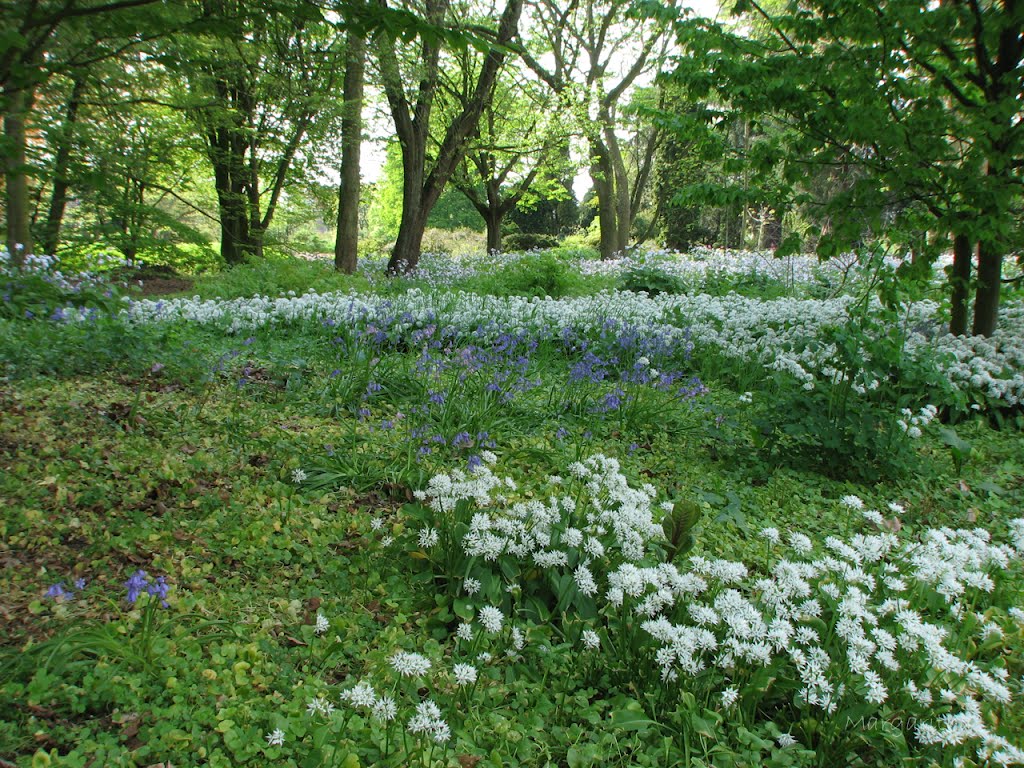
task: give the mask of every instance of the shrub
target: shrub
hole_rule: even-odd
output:
[[[661,294],[680,294],[686,292],[686,285],[681,278],[649,265],[635,264],[620,274],[619,283],[620,289],[635,292],[645,292],[653,297]]]
[[[582,278],[574,272],[571,265],[552,251],[542,251],[529,253],[506,262],[506,266],[490,279],[484,281],[484,288],[492,293],[500,295],[549,296],[555,298],[563,297],[578,292]]]
[[[502,245],[504,251],[524,251],[534,249],[544,249],[557,247],[559,242],[557,237],[553,235],[540,233],[527,233],[513,233],[503,236]]]

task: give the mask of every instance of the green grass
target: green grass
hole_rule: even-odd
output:
[[[421,456],[408,432],[416,424],[451,437],[460,430],[491,433],[501,473],[518,477],[522,498],[545,498],[547,475],[566,475],[570,463],[595,452],[617,457],[633,484],[650,482],[671,499],[697,504],[701,512],[694,554],[743,560],[758,572],[770,563],[763,527],[844,536],[864,529],[863,521],[836,501],[853,493],[875,506],[898,500],[907,507],[904,528],[984,525],[999,537],[1024,506],[1024,440],[1018,430],[993,430],[982,418],[957,425],[970,453],[959,472],[947,446],[932,432],[916,445],[914,470],[874,484],[826,477],[809,466],[769,461],[756,450],[750,417],[732,411],[738,395],[725,381],[709,381],[710,395],[691,403],[670,403],[662,393],[640,392],[632,412],[599,418],[592,411],[611,385],[573,386],[563,353],[541,345],[525,375],[542,383],[506,403],[488,401],[487,376],[448,371],[431,380],[415,367],[420,349],[391,349],[373,355],[333,343],[334,331],[265,330],[245,340],[187,326],[130,331],[111,323],[64,327],[7,321],[0,326],[0,493],[0,556],[5,564],[0,577],[0,758],[18,765],[360,765],[373,764],[380,749],[347,734],[373,732],[369,719],[345,716],[328,729],[297,725],[310,698],[339,692],[399,649],[424,651],[439,665],[453,653],[447,643],[466,607],[409,536],[423,511],[411,498],[435,473],[462,465],[483,446],[446,447]],[[459,754],[481,759],[480,765],[680,765],[682,736],[650,719],[644,692],[616,671],[564,656],[574,624],[529,627],[530,643],[552,647],[547,660],[504,666],[468,694],[446,689],[463,713],[452,717],[457,749],[410,751],[420,765],[459,765]],[[324,264],[267,261],[198,281],[196,292],[209,297],[363,287],[362,279],[337,276]],[[139,568],[172,583],[169,609],[123,603],[123,584]],[[47,587],[80,578],[89,584],[73,601],[48,599]],[[268,746],[265,735],[279,725],[289,728],[285,747]],[[430,391],[446,391],[445,404],[418,414]],[[318,611],[332,623],[324,638],[313,634]],[[382,535],[396,536],[397,546],[381,546]],[[1011,724],[1022,719],[1018,706],[1007,715]],[[364,398],[371,380],[382,387]]]

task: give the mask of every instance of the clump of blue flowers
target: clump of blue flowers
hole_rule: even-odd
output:
[[[170,588],[165,576],[150,577],[145,570],[140,569],[134,573],[122,585],[126,589],[125,600],[129,605],[135,605],[140,595],[144,592],[152,597],[160,600],[160,605],[165,608],[170,607],[167,598]],[[77,593],[83,591],[87,585],[86,578],[77,578],[72,583],[72,587],[67,587],[62,579],[48,587],[45,593],[45,597],[58,601],[68,602],[74,600]]]
[[[124,584],[127,590],[126,601],[133,606],[144,591],[152,597],[160,599],[162,607],[170,607],[166,599],[169,587],[164,576],[159,576],[151,580],[145,571],[140,569],[135,572]]]

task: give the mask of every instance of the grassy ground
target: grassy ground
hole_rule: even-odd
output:
[[[374,362],[371,374],[354,350],[340,351],[324,333],[262,331],[245,340],[196,329],[62,331],[9,323],[1,338],[10,374],[0,382],[0,644],[7,653],[0,680],[0,759],[20,765],[293,764],[372,765],[371,753],[354,744],[335,754],[316,741],[348,745],[343,723],[323,734],[288,723],[288,738],[312,745],[304,758],[280,751],[264,737],[283,717],[326,689],[349,683],[399,648],[426,648],[440,658],[459,611],[427,556],[406,535],[415,527],[413,495],[434,474],[465,463],[493,441],[500,471],[517,477],[524,497],[544,494],[535,479],[565,474],[572,461],[596,453],[617,457],[632,483],[650,482],[667,498],[695,503],[701,511],[694,554],[745,560],[756,572],[770,562],[763,527],[844,536],[864,530],[864,522],[837,501],[850,493],[877,507],[896,500],[908,509],[899,527],[984,526],[999,535],[1024,506],[1024,437],[1012,428],[994,430],[984,418],[959,424],[957,434],[971,446],[961,468],[934,431],[915,444],[912,464],[882,481],[864,482],[841,466],[827,474],[807,464],[778,460],[759,451],[752,422],[733,407],[740,395],[727,380],[705,379],[709,393],[687,401],[647,392],[632,419],[598,416],[589,405],[552,410],[551,404],[571,389],[567,362],[551,349],[537,351],[526,374],[543,382],[490,409],[479,407],[484,392],[448,373],[449,400],[421,422],[449,442],[427,454],[411,426],[387,428],[383,421],[412,420],[434,387],[417,374],[415,350],[393,349]],[[627,720],[642,692],[612,675],[567,661],[532,672],[502,667],[479,692],[480,701],[460,704],[454,751],[416,755],[424,765],[678,765],[674,736],[642,719]],[[153,598],[125,605],[124,584],[140,569],[171,583],[166,610]],[[318,612],[330,618],[329,644],[315,634]],[[46,597],[57,582],[76,594],[73,599]],[[470,429],[471,444],[456,446],[453,435]],[[606,386],[588,390],[586,404],[597,403]],[[365,397],[370,379],[383,389]],[[608,717],[623,727],[598,727]],[[553,684],[561,675],[575,687]]]

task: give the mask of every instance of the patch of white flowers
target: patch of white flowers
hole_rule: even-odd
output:
[[[876,706],[908,693],[919,743],[950,746],[974,743],[980,757],[1004,766],[1024,761],[1024,752],[991,731],[983,714],[985,705],[1009,704],[1020,685],[1010,685],[998,654],[988,663],[963,654],[965,632],[981,639],[1001,637],[1002,630],[987,614],[968,611],[995,591],[994,576],[1024,555],[1023,541],[996,545],[987,531],[940,528],[925,531],[918,540],[904,541],[892,534],[856,535],[846,542],[831,536],[820,551],[801,535],[791,534],[792,551],[773,566],[767,576],[748,575],[744,564],[693,558],[685,570],[668,563],[644,570],[627,563],[609,575],[608,603],[643,620],[642,628],[659,644],[656,656],[664,681],[692,690],[699,680],[741,679],[760,668],[773,666],[773,675],[800,681],[792,703],[831,715],[860,700]],[[730,687],[719,692],[724,707],[735,700]],[[858,509],[863,503],[853,496],[842,499],[845,506]],[[1024,530],[1024,520],[1012,523],[1013,531]]]
[[[379,326],[383,317],[395,319],[386,326],[388,334],[400,334],[431,325],[442,325],[468,333],[490,328],[496,336],[501,332],[526,333],[553,340],[568,330],[599,333],[609,320],[686,344],[692,343],[697,353],[705,349],[741,361],[788,373],[810,390],[823,380],[835,383],[848,380],[855,391],[868,392],[880,386],[877,375],[870,371],[838,371],[833,364],[837,349],[819,341],[824,330],[846,324],[857,302],[848,295],[830,299],[785,298],[765,300],[732,294],[727,296],[661,294],[655,297],[627,292],[606,292],[593,296],[560,299],[486,296],[464,292],[412,289],[401,295],[387,298],[351,293],[310,293],[293,297],[257,297],[229,300],[182,299],[133,301],[123,313],[129,322],[180,321],[223,326],[231,334],[268,326],[327,323],[357,332]],[[935,372],[972,396],[1014,405],[1024,399],[1024,304],[1009,302],[1001,308],[1000,328],[992,337],[956,337],[942,332],[937,303],[924,301],[905,305],[907,358],[938,367]],[[908,432],[921,425],[904,418]],[[878,311],[877,301],[869,311]]]
[[[563,570],[571,573],[580,592],[590,597],[600,594],[603,576],[611,565],[607,552],[615,551],[615,562],[639,562],[647,556],[650,542],[664,539],[663,527],[656,522],[653,504],[657,491],[648,483],[637,489],[629,484],[616,459],[598,455],[570,465],[569,474],[585,493],[574,496],[564,484],[555,487],[560,491],[546,500],[532,499],[524,501],[501,500],[494,491],[515,486],[509,479],[497,477],[486,463],[468,474],[458,470],[432,477],[426,488],[415,495],[435,512],[434,525],[452,525],[456,508],[469,527],[461,543],[464,553],[487,564],[518,560],[520,567]],[[492,633],[501,630],[501,613],[487,605],[477,615],[485,630]],[[464,590],[471,595],[480,590],[479,580],[471,576],[464,580]],[[418,535],[420,541],[436,529],[432,526],[421,529]],[[610,583],[611,590],[632,589],[632,585]]]

